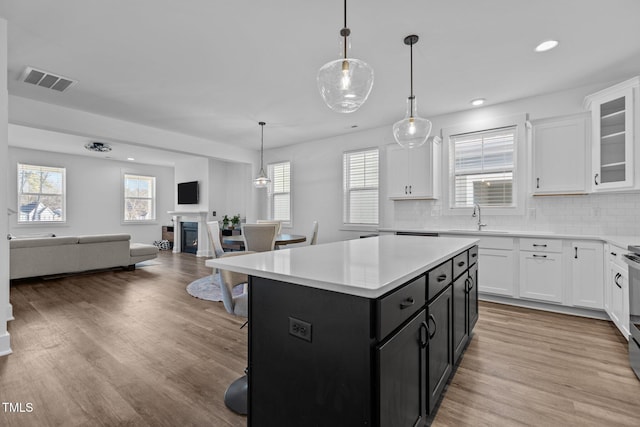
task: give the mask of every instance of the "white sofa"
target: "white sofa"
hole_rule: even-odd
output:
[[[136,263],[157,257],[158,248],[152,245],[136,243],[130,243],[130,234],[104,234],[96,235],[26,238],[14,238],[10,240],[10,279],[33,277],[79,272],[117,267],[124,267],[134,269]]]

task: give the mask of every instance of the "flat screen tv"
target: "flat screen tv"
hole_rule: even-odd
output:
[[[191,182],[178,183],[177,189],[178,197],[178,204],[199,204],[199,188],[198,181],[193,181]]]

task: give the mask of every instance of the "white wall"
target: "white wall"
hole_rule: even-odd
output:
[[[175,184],[173,187],[175,198],[174,210],[182,212],[200,212],[209,210],[209,164],[208,159],[204,158],[196,158],[188,160],[180,160],[175,163]],[[178,205],[177,200],[177,183],[198,181],[199,185],[199,204]]]
[[[50,224],[18,225],[16,215],[10,216],[10,230],[12,234],[23,235],[52,232],[58,235],[71,235],[109,233],[126,233],[132,235],[132,242],[150,243],[161,238],[161,225],[171,225],[171,218],[166,212],[173,210],[175,189],[173,168],[114,161],[110,160],[10,147],[8,159],[9,188],[8,197],[2,198],[9,201],[10,208],[17,210],[17,163],[66,167],[67,219],[65,224]],[[156,221],[152,224],[137,225],[123,224],[123,184],[122,179],[125,172],[156,177]]]
[[[445,216],[440,201],[391,201],[387,199],[386,187],[384,146],[394,142],[391,133],[391,124],[396,118],[390,118],[389,124],[373,130],[349,133],[344,136],[304,143],[265,151],[265,163],[290,160],[292,169],[293,233],[309,234],[312,221],[319,220],[319,242],[349,239],[367,233],[342,230],[342,152],[376,146],[380,148],[380,222],[382,227],[428,228],[462,228],[472,227],[474,219],[457,216]],[[640,204],[640,193],[623,195],[597,195],[566,197],[526,197],[525,215],[483,217],[483,221],[491,226],[513,229],[531,229],[584,234],[631,234],[640,235],[640,225],[637,214]],[[605,82],[600,84],[557,93],[543,95],[498,105],[435,117],[428,117],[433,123],[433,134],[441,134],[441,129],[468,123],[480,122],[492,117],[504,117],[527,112],[530,120],[584,112],[582,105],[585,96],[618,82]],[[267,197],[262,195],[260,208],[264,209]],[[398,118],[402,117],[403,111],[398,111]],[[447,184],[444,178],[443,192]]]
[[[12,319],[12,309],[9,300],[9,244],[5,236],[8,230],[7,205],[8,170],[7,166],[8,158],[8,111],[7,72],[7,22],[0,17],[0,160],[1,164],[0,171],[0,282],[0,356],[11,353],[10,338],[7,328],[7,321]]]

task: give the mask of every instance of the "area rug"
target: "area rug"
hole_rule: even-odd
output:
[[[214,275],[210,275],[196,280],[190,283],[186,288],[187,292],[192,296],[201,299],[212,301],[222,301],[222,296],[220,288],[221,284],[219,273]],[[237,296],[243,292],[243,286],[236,286],[233,290],[232,295]]]

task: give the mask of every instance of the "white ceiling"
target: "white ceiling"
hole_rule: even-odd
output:
[[[640,0],[448,0],[352,0],[348,2],[348,25],[352,31],[350,56],[366,61],[374,68],[375,82],[369,101],[357,112],[345,115],[332,112],[323,103],[316,87],[316,73],[321,65],[340,56],[338,34],[343,21],[341,0],[216,1],[212,0],[121,0],[99,1],[1,0],[0,13],[9,24],[9,94],[16,95],[213,140],[259,149],[259,120],[265,120],[265,149],[342,134],[353,125],[366,129],[393,123],[403,117],[409,89],[409,48],[402,43],[405,36],[414,33],[421,37],[414,49],[415,90],[421,115],[427,117],[468,109],[472,98],[483,97],[491,104],[597,83],[621,80],[640,73]],[[19,77],[27,65],[79,80],[78,84],[64,94],[19,82]],[[533,53],[534,46],[548,38],[560,40],[560,47],[543,54]]]

